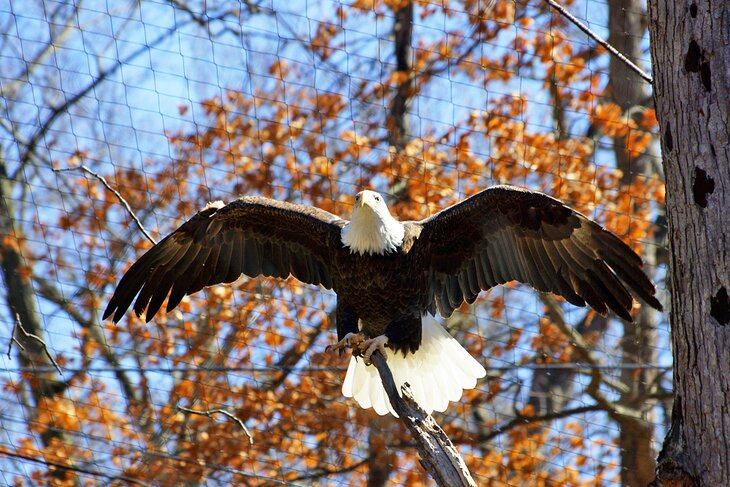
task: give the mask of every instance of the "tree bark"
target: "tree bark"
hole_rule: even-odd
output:
[[[651,45],[655,83],[654,95],[660,127],[667,185],[667,212],[670,240],[671,318],[674,359],[675,400],[671,427],[665,439],[653,486],[711,486],[730,485],[730,380],[730,238],[730,78],[730,4],[725,0],[677,2],[649,0]]]

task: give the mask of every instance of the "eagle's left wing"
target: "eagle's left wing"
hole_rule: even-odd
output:
[[[423,262],[429,265],[431,302],[443,316],[448,316],[465,301],[473,303],[480,291],[514,280],[528,284],[541,291],[554,293],[579,306],[588,304],[603,315],[610,309],[623,319],[631,321],[632,296],[626,286],[652,307],[661,310],[661,305],[655,297],[655,287],[642,270],[642,260],[633,250],[616,236],[588,218],[547,195],[509,186],[495,186],[487,189],[420,222],[421,232],[412,250],[421,253]]]
[[[120,281],[103,315],[104,319],[112,315],[114,322],[119,321],[136,296],[134,310],[138,316],[145,314],[147,322],[155,315],[168,296],[167,312],[175,308],[182,298],[214,284],[233,282],[242,274],[252,277],[260,275],[285,278],[291,275],[303,282],[331,288],[336,286],[336,276],[332,269],[333,255],[339,248],[340,230],[347,222],[322,209],[255,196],[246,196],[225,205],[221,202],[210,204],[149,250],[132,265]]]

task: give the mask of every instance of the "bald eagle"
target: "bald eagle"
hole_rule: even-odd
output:
[[[448,316],[464,302],[473,303],[481,291],[513,280],[528,284],[540,291],[555,293],[576,306],[589,305],[602,315],[610,311],[631,322],[632,294],[661,311],[654,286],[642,270],[642,260],[622,240],[593,221],[545,194],[509,186],[493,186],[424,220],[400,222],[391,215],[381,194],[368,190],[357,193],[350,222],[318,208],[247,195],[228,204],[211,203],[144,254],[122,277],[102,317],[119,321],[135,298],[134,312],[150,321],[167,298],[166,311],[174,309],[183,297],[215,284],[235,282],[241,275],[286,278],[291,275],[303,282],[334,290],[337,294],[336,319],[338,342],[333,348],[355,347],[343,385],[343,393],[365,407],[373,407],[380,414],[392,411],[374,368],[365,366],[375,349],[383,351],[398,383],[409,382],[420,405],[428,411],[445,409],[449,401],[460,399],[463,389],[473,388],[486,371],[432,318],[423,319],[425,314]]]

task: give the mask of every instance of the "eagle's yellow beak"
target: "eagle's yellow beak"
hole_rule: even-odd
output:
[[[374,210],[375,204],[372,194],[369,192],[363,191],[357,195],[358,197],[358,202],[357,206],[361,208],[367,206]]]
[[[372,205],[369,198],[368,199],[367,195],[362,195],[360,199],[360,206],[361,208],[365,206],[373,207],[372,206]]]

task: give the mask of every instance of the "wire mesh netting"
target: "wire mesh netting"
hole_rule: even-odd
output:
[[[396,419],[361,408],[340,393],[348,358],[324,349],[334,342],[335,293],[294,279],[247,278],[186,297],[176,309],[148,321],[129,312],[116,324],[100,317],[120,277],[138,257],[209,202],[254,194],[314,205],[348,219],[358,190],[378,189],[400,220],[424,218],[493,184],[514,184],[553,195],[616,233],[640,254],[664,304],[666,254],[662,175],[650,86],[634,71],[546,3],[534,0],[428,2],[394,1],[84,1],[68,2],[8,0],[0,2],[0,220],[2,244],[0,355],[0,482],[9,485],[379,485],[430,485],[407,431]],[[667,426],[671,395],[671,357],[666,316],[636,303],[633,323],[601,315],[514,282],[482,293],[477,301],[440,320],[487,370],[487,376],[436,418],[458,448],[479,485],[646,485],[653,477],[656,453]],[[643,69],[650,69],[644,3],[578,0],[563,3],[580,21]]]

